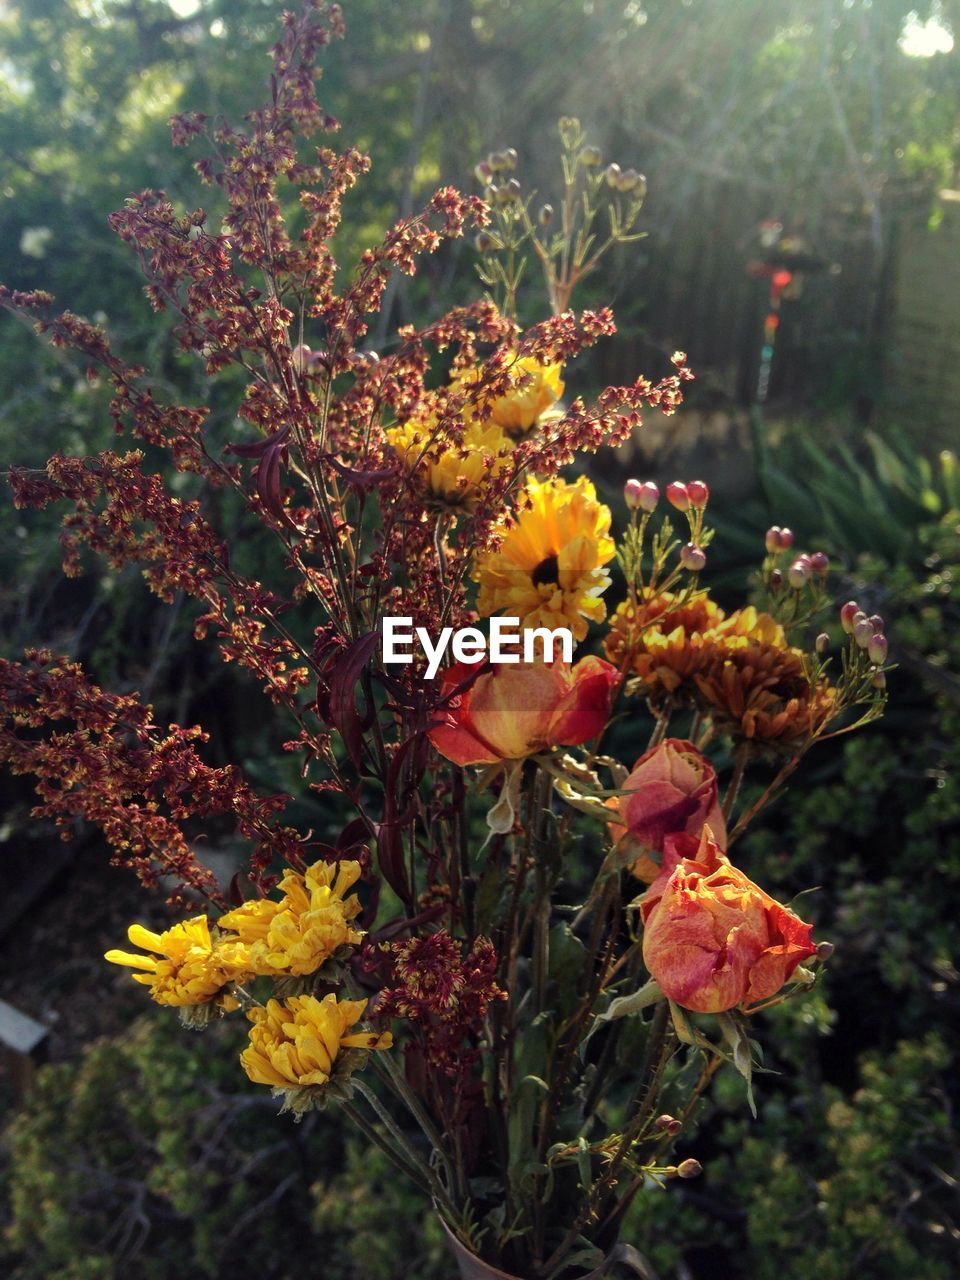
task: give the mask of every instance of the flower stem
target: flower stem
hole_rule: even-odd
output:
[[[737,752],[733,772],[723,801],[723,815],[725,820],[729,820],[739,793],[747,762],[747,749],[742,745]]]

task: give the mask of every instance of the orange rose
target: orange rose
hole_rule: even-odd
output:
[[[699,838],[705,824],[709,824],[714,838],[721,849],[726,848],[726,827],[718,795],[717,776],[710,762],[687,740],[669,738],[640,756],[621,788],[626,793],[610,803],[619,810],[620,821],[610,823],[611,834],[621,853],[637,857],[631,868],[634,875],[650,884],[659,875],[660,867],[648,854],[663,852],[665,837],[683,832]]]
[[[430,740],[442,755],[460,765],[483,764],[518,759],[559,746],[578,745],[597,735],[608,720],[612,694],[619,678],[616,668],[592,655],[571,666],[561,661],[487,666],[465,692],[450,696],[476,669],[475,665],[460,663],[447,670],[441,678],[442,702],[437,714],[446,717],[429,731]]]
[[[643,955],[648,970],[668,998],[690,1011],[714,1013],[772,998],[789,979],[799,963],[815,953],[810,926],[764,892],[731,863],[710,836],[708,827],[699,842],[687,834],[670,836],[665,840],[662,872],[640,902],[644,924]]]

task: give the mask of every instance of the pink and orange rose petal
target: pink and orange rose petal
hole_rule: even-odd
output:
[[[625,861],[630,858],[632,874],[649,884],[659,875],[660,867],[650,854],[663,852],[665,838],[677,832],[699,837],[705,825],[709,825],[714,839],[721,849],[726,848],[726,826],[718,794],[717,776],[710,762],[688,740],[669,738],[640,756],[621,788],[624,794],[608,803],[619,811],[619,820],[610,824],[611,835]]]
[[[441,683],[442,699],[436,723],[428,736],[438,752],[458,765],[493,764],[508,760],[516,760],[560,746],[580,745],[599,734],[609,717],[612,694],[620,678],[616,668],[603,660],[590,655],[572,666],[561,661],[487,667],[469,684],[476,667],[462,662],[445,671]]]
[[[768,895],[731,863],[706,830],[699,841],[687,834],[672,835],[665,840],[662,870],[641,900],[640,909],[644,925],[643,954],[648,971],[668,998],[692,1012],[717,1013],[770,999],[789,981],[797,967],[817,951],[811,940],[812,927]]]

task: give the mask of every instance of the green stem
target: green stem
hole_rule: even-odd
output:
[[[410,1164],[407,1160],[385,1137],[382,1132],[376,1129],[351,1102],[341,1099],[339,1104],[351,1120],[370,1142],[381,1149],[395,1167],[424,1192],[429,1195],[431,1191],[429,1183],[423,1176],[421,1168]]]
[[[393,1139],[406,1161],[416,1167],[416,1162],[421,1159],[375,1093],[355,1076],[353,1082],[354,1088],[366,1099]],[[445,1210],[452,1215],[452,1220],[456,1220],[456,1210],[447,1192],[428,1164],[422,1164],[430,1193]]]
[[[723,801],[723,815],[725,820],[729,820],[731,816],[740,788],[746,767],[747,761],[747,748],[745,744],[738,749],[733,772]]]
[[[799,764],[802,757],[801,753],[791,758],[778,772],[774,778],[759,798],[739,819],[728,838],[728,848],[772,798],[786,780]]]
[[[387,1079],[400,1097],[417,1122],[421,1130],[442,1162],[449,1185],[453,1185],[451,1170],[441,1135],[414,1092],[404,1077],[403,1073],[389,1054],[375,1057],[374,1064],[382,1077]]]

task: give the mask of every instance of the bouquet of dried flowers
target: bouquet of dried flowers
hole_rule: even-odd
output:
[[[78,818],[93,823],[148,886],[172,876],[184,918],[159,934],[132,924],[129,950],[107,954],[192,1027],[227,1015],[250,1020],[240,1067],[297,1118],[311,1107],[335,1106],[434,1200],[464,1274],[573,1277],[643,1260],[617,1237],[638,1192],[700,1171],[693,1157],[674,1164],[670,1148],[717,1069],[730,1062],[751,1089],[754,1015],[813,984],[830,947],[735,865],[734,844],[815,743],[880,713],[886,650],[881,621],[845,605],[839,675],[824,633],[808,653],[799,643],[826,600],[826,557],[794,553],[789,529],[770,529],[756,605],[724,613],[701,582],[710,538],[707,484],[627,482],[617,520],[581,467],[592,452],[626,442],[647,406],[672,413],[691,374],[679,352],[667,377],[606,388],[594,402],[561,400],[577,354],[615,331],[609,310],[570,311],[571,294],[609,246],[634,238],[647,184],[636,171],[604,164],[574,119],[561,121],[563,188],[557,211],[524,195],[511,149],[478,164],[484,199],[444,188],[343,274],[332,253],[344,196],[370,164],[360,151],[302,144],[337,127],[315,98],[316,52],[342,29],[337,7],[314,3],[284,20],[266,104],[237,129],[190,114],[173,119],[174,142],[208,145],[197,167],[222,204],[217,213],[181,210],[159,189],[130,197],[112,227],[139,257],[152,306],[176,312],[178,343],[217,375],[243,379],[232,440],[219,442],[207,407],[165,403],[147,372],[120,359],[101,330],[37,293],[2,291],[0,298],[112,387],[111,415],[132,450],[52,459],[44,472],[9,472],[18,506],[64,503],[65,572],[78,573],[84,547],[119,565],[137,563],[157,596],[199,601],[196,624],[292,724],[288,742],[325,839],[286,820],[287,795],[260,795],[235,767],[210,767],[200,727],[157,726],[147,704],[100,689],[77,664],[40,649],[0,666],[0,759],[37,779],[38,810],[69,834]],[[405,327],[379,356],[363,346],[389,277],[468,231],[475,236],[487,295],[419,328]],[[276,547],[277,573],[268,585],[242,574],[204,499],[213,490],[232,490]],[[191,831],[226,814],[250,845],[249,873],[224,887],[193,853]],[[514,317],[524,261],[543,267],[551,313],[526,329]],[[769,783],[748,809],[739,804],[741,779],[756,766]],[[163,450],[177,485],[147,466]],[[452,635],[457,660],[437,669]]]

